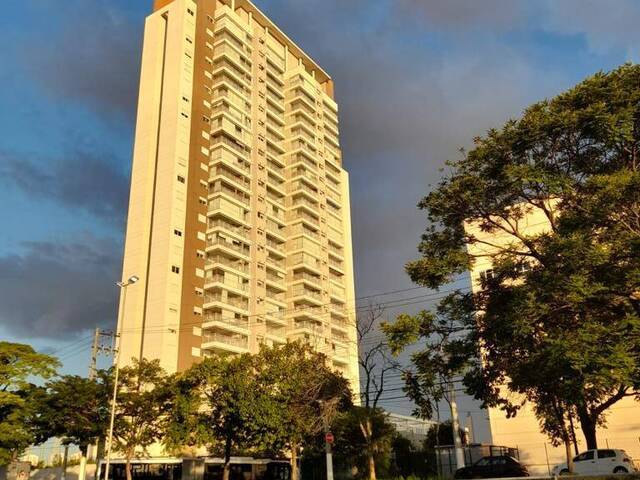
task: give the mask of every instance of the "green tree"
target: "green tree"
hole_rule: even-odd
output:
[[[233,453],[253,448],[260,448],[273,441],[272,436],[278,421],[278,411],[274,406],[268,385],[261,385],[256,374],[256,358],[248,354],[233,357],[224,357],[212,356],[193,366],[178,378],[169,413],[169,420],[165,442],[170,450],[179,450],[186,446],[206,446],[210,452],[221,452],[224,458],[223,480],[228,480],[230,471],[230,458]]]
[[[281,346],[263,347],[255,359],[257,367],[259,382],[269,394],[271,404],[276,410],[271,426],[274,436],[269,439],[272,450],[286,450],[291,456],[292,478],[298,480],[298,453],[301,447],[323,431],[325,425],[330,425],[336,414],[350,405],[352,396],[347,380],[331,368],[325,355],[314,350],[309,345],[298,342],[291,342]]]
[[[131,480],[131,461],[136,455],[137,449],[142,449],[142,453],[146,453],[146,449],[163,438],[167,412],[169,407],[170,393],[170,378],[160,365],[159,360],[152,360],[142,359],[141,361],[135,360],[132,364],[120,369],[113,436],[115,450],[122,453],[125,459],[127,480]]]
[[[475,147],[460,160],[448,163],[450,172],[420,203],[430,222],[418,248],[423,257],[406,265],[408,273],[416,283],[438,289],[468,271],[480,257],[490,257],[494,274],[483,282],[483,290],[475,295],[458,291],[444,298],[437,312],[401,317],[398,325],[386,327],[398,351],[417,339],[426,339],[443,328],[449,328],[449,338],[443,350],[424,349],[422,353],[433,362],[419,361],[414,384],[407,387],[418,400],[423,379],[428,384],[442,372],[463,374],[467,390],[488,406],[498,406],[515,416],[522,404],[510,401],[512,391],[533,404],[542,428],[552,439],[568,443],[572,419],[579,422],[589,449],[597,447],[596,427],[604,423],[607,410],[625,396],[637,397],[640,384],[640,289],[640,171],[640,65],[625,65],[611,72],[596,74],[558,97],[531,105],[519,120],[513,120],[475,140]],[[545,216],[547,228],[534,234],[524,219],[534,210]],[[474,235],[469,224],[494,237]]]
[[[37,414],[32,407],[31,397],[39,390],[31,382],[37,379],[47,379],[54,375],[59,363],[54,357],[36,352],[31,346],[27,345],[0,341],[0,464],[5,464],[17,458],[36,438],[35,432],[30,426],[29,418]]]
[[[37,433],[36,443],[41,443],[52,437],[60,437],[64,444],[74,444],[79,447],[82,457],[80,478],[84,478],[84,471],[88,446],[95,443],[105,432],[108,424],[109,414],[109,382],[108,373],[101,370],[95,380],[69,375],[49,381],[36,397],[35,406],[39,414],[32,419],[33,428]]]
[[[377,465],[378,468],[388,469],[392,450],[392,446],[396,433],[395,426],[389,421],[387,416],[382,409],[354,406],[337,416],[333,426],[335,437],[335,448],[337,455],[348,462],[351,467],[356,467],[359,472],[366,472],[366,478],[375,478]],[[363,428],[369,428],[366,434]]]

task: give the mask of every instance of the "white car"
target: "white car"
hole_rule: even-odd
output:
[[[574,473],[581,475],[591,475],[632,473],[637,471],[632,460],[624,450],[614,449],[599,449],[597,450],[588,450],[581,453],[573,459],[574,467]],[[566,463],[554,467],[552,472],[553,476],[570,474]]]

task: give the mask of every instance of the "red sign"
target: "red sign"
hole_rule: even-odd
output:
[[[325,439],[327,443],[333,444],[334,440],[334,436],[331,432],[327,432],[325,436]]]

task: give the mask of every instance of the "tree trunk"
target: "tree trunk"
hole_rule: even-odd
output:
[[[593,449],[597,449],[597,444],[596,423],[595,419],[591,416],[585,407],[578,407],[578,415],[582,431],[586,441],[587,449],[589,450]]]
[[[297,453],[298,447],[296,443],[292,441],[291,448],[291,480],[299,480],[298,463],[298,458]]]
[[[223,476],[223,480],[229,480],[230,476],[230,461],[231,453],[232,439],[230,434],[227,434],[225,441],[224,460]]]
[[[86,458],[88,446],[84,445],[86,446],[80,446],[80,453],[81,453],[79,469],[78,480],[85,480],[86,476],[86,464],[87,458]]]
[[[125,469],[126,475],[126,479],[128,480],[132,480],[131,463],[129,455],[128,457],[127,455]]]
[[[574,447],[575,454],[576,456],[580,453],[579,450],[574,425],[572,412],[570,412],[568,416],[569,420],[570,430],[571,440]]]
[[[370,417],[367,417],[366,420],[360,422],[360,427],[367,446],[368,472],[368,480],[376,480],[375,458],[373,454],[372,429],[372,423]]]
[[[568,468],[570,473],[573,473],[574,468],[573,463],[573,457],[570,439],[567,436],[564,440],[566,458],[567,468]]]
[[[374,456],[372,451],[368,451],[368,458],[369,480],[376,480],[376,472],[375,461]]]

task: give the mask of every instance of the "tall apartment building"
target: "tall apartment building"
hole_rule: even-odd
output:
[[[158,358],[166,371],[181,371],[206,355],[256,352],[262,343],[273,345],[300,338],[327,355],[335,368],[344,373],[358,392],[358,377],[348,175],[342,167],[338,135],[338,111],[331,78],[248,0],[156,0],[153,13],[146,19],[123,273],[123,279],[135,274],[140,280],[127,288],[120,302],[119,329],[123,363],[139,357]]]
[[[546,435],[540,432],[539,424],[530,404],[526,404],[515,417],[507,418],[505,412],[498,408],[480,410],[478,403],[466,398],[458,405],[460,413],[472,412],[475,437],[476,441],[502,446],[518,448],[521,461],[528,465],[532,474],[549,475],[549,468],[566,460],[564,446],[554,447]],[[637,435],[640,430],[640,404],[629,396],[612,406],[606,420],[606,426],[597,428],[599,448],[617,448],[624,449],[635,459],[640,458],[640,440]],[[479,243],[469,248],[469,253],[478,257],[470,273],[473,293],[482,290],[481,277],[492,274],[492,254],[497,253],[498,248]],[[549,221],[542,209],[532,208],[518,221],[520,232],[528,236],[538,235],[550,229]],[[496,246],[517,245],[518,243],[513,236],[503,232],[489,233],[480,229],[477,224],[467,223],[464,228],[467,232],[480,240]],[[576,425],[578,445],[581,451],[586,450],[586,446],[578,425]],[[512,399],[517,399],[517,395],[512,394]]]

